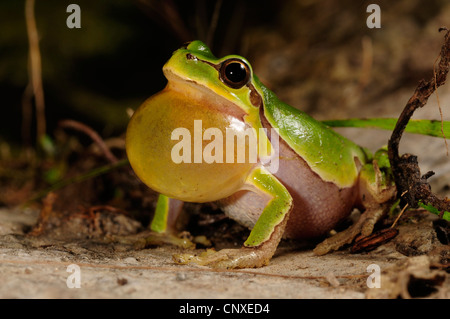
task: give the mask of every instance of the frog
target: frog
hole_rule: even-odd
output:
[[[167,81],[165,88],[145,100],[130,118],[126,133],[126,152],[133,171],[142,182],[159,194],[150,228],[155,235],[175,237],[174,223],[183,211],[183,203],[215,203],[228,217],[251,230],[241,247],[207,251],[201,254],[182,253],[172,256],[176,263],[201,265],[216,268],[256,268],[268,265],[283,237],[298,240],[323,239],[312,251],[318,256],[337,250],[353,241],[358,236],[369,236],[373,231],[376,223],[385,216],[396,197],[396,188],[391,173],[386,148],[382,148],[373,154],[366,148],[358,145],[308,114],[283,102],[258,79],[247,59],[238,55],[228,55],[218,59],[204,42],[197,40],[187,43],[175,51],[162,68]],[[238,146],[247,152],[244,160],[231,152],[228,162],[217,156],[227,151],[223,138],[210,132],[244,138],[244,142],[229,148],[236,153]],[[330,232],[356,209],[362,212],[359,219],[347,229],[330,236]],[[194,141],[194,149],[200,150],[200,156],[186,146]],[[251,150],[256,150],[256,160],[250,160]],[[202,150],[211,156],[202,158]],[[272,166],[276,157],[278,165]],[[183,136],[180,132],[190,133]]]

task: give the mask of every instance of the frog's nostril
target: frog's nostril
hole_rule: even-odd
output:
[[[186,49],[187,49],[189,45],[192,41],[188,41],[184,43],[181,47],[181,48]]]

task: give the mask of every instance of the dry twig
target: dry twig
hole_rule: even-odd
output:
[[[27,105],[31,105],[30,101],[34,95],[35,100],[37,129],[37,137],[38,141],[42,139],[46,132],[45,104],[44,99],[44,94],[42,82],[42,73],[41,58],[39,46],[39,40],[34,13],[35,0],[26,0],[25,5],[25,13],[26,23],[29,45],[29,70],[30,82],[29,86],[32,90],[32,94],[29,93],[29,88],[27,87],[24,94],[23,103],[24,117],[29,116],[30,111]],[[30,121],[28,119],[24,119],[24,125],[29,125],[29,123],[25,123]],[[26,135],[27,133],[27,129],[23,129]]]
[[[59,122],[59,126],[67,128],[71,128],[82,132],[89,136],[97,145],[101,150],[106,158],[108,159],[110,163],[114,164],[118,162],[118,160],[110,150],[105,143],[99,134],[94,130],[88,126],[80,122],[73,120],[63,120]]]
[[[450,66],[450,30],[442,29],[446,31],[444,43],[441,48],[439,64],[435,70],[432,78],[427,81],[421,79],[413,95],[409,100],[399,118],[394,130],[388,143],[388,154],[398,192],[402,194],[402,200],[406,201],[411,208],[417,208],[420,201],[430,206],[431,205],[442,212],[446,211],[450,211],[450,201],[438,198],[432,191],[427,179],[432,176],[435,172],[428,172],[422,176],[418,165],[417,156],[409,154],[405,154],[400,157],[398,149],[400,140],[407,125],[415,110],[424,106],[427,102],[429,97],[435,92],[437,88],[445,83]]]

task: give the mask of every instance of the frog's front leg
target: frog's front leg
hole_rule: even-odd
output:
[[[194,248],[196,245],[186,238],[181,238],[176,235],[174,227],[176,221],[183,208],[183,202],[179,200],[167,197],[167,196],[160,194],[158,198],[155,213],[150,226],[151,232],[143,239],[144,243],[144,246],[149,246],[165,244],[173,245],[184,248]]]
[[[209,253],[198,256],[187,254],[183,254],[174,256],[174,260],[179,264],[195,263],[216,268],[251,268],[260,267],[267,265],[275,252],[284,232],[289,215],[293,205],[292,197],[284,186],[271,174],[263,168],[255,168],[247,178],[246,183],[253,190],[266,193],[272,198],[267,204],[253,228],[243,247],[239,249],[224,249],[217,252]]]
[[[373,162],[363,166],[359,176],[359,196],[361,205],[364,207],[364,212],[356,223],[351,226],[347,229],[331,237],[326,239],[313,250],[316,255],[323,255],[332,251],[337,250],[346,244],[350,244],[359,234],[364,237],[369,236],[372,232],[376,223],[383,218],[389,210],[396,195],[396,188],[391,175],[389,161],[387,157],[387,150],[381,149],[375,155]]]

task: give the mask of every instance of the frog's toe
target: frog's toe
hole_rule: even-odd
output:
[[[336,250],[340,249],[344,245],[352,243],[355,238],[360,234],[365,237],[371,234],[373,230],[376,223],[383,217],[386,207],[382,205],[378,208],[369,210],[362,214],[358,221],[347,229],[343,231],[338,233],[331,237],[326,239],[315,247],[314,251],[313,251],[315,255],[323,255]]]
[[[199,255],[185,254],[179,254],[173,256],[174,261],[179,264],[186,264],[193,263],[206,266],[213,268],[227,269],[248,268],[254,268],[261,267],[268,264],[272,256],[268,256],[256,248],[250,248],[244,247],[239,249],[224,249],[217,252],[211,249]]]

